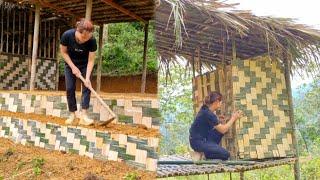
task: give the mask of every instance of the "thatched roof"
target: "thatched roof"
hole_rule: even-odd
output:
[[[92,0],[92,19],[95,24],[102,24],[122,22],[139,21],[143,21],[147,22],[148,20],[152,19],[154,15],[154,11],[156,4],[159,0],[96,0]],[[57,16],[63,18],[72,20],[73,19],[77,19],[85,16],[86,10],[86,0],[2,0],[0,1],[12,2],[17,4],[30,5],[30,6],[36,3],[40,3],[42,12],[47,12],[52,13],[53,16]]]
[[[161,0],[160,6],[156,8],[156,46],[162,61],[167,62],[175,59],[175,56],[182,56],[191,61],[193,54],[196,58],[200,53],[200,58],[202,62],[208,65],[221,63],[224,56],[227,63],[230,63],[232,56],[232,39],[235,39],[236,52],[237,58],[246,59],[265,54],[272,55],[282,59],[284,52],[292,61],[292,67],[294,71],[302,68],[312,62],[316,62],[319,71],[320,32],[305,25],[297,24],[291,19],[287,18],[259,17],[252,14],[248,11],[238,11],[234,9],[234,5],[230,5],[219,2],[215,0],[205,1],[182,0],[177,2],[172,0]],[[225,43],[225,51],[223,51],[224,47]]]

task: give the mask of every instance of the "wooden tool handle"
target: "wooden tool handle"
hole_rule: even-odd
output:
[[[105,104],[105,103],[101,98],[91,86],[87,88],[95,95],[95,96],[100,102],[108,111],[113,117],[116,117],[115,113],[111,110],[107,104]],[[79,78],[83,81],[84,84],[86,82],[83,76],[80,74]]]

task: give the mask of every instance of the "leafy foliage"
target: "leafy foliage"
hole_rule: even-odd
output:
[[[320,96],[320,75],[314,79],[314,81],[310,84],[301,86],[298,92],[298,96],[294,100],[294,110],[295,120],[297,124],[299,138],[300,152],[303,154],[311,153],[315,155],[320,155],[320,136],[319,138],[320,130],[320,100],[319,102]]]
[[[107,42],[103,42],[102,55],[102,73],[109,75],[129,75],[140,74],[142,73],[144,42],[144,26],[136,21],[131,23],[123,23],[109,24],[107,29],[104,31],[108,30]],[[154,33],[154,25],[152,21],[149,25],[148,43],[147,56],[147,72],[152,73],[157,72],[158,68],[157,55],[155,46]],[[60,54],[59,58],[60,60],[59,66],[60,74],[64,74],[64,61]],[[99,39],[98,32],[98,28],[96,28],[94,35],[97,40]]]
[[[159,85],[160,101],[160,110],[162,114],[163,120],[161,129],[163,136],[160,146],[161,154],[187,153],[189,144],[188,138],[189,134],[188,130],[193,119],[192,94],[192,82],[191,84],[192,76],[189,74],[184,72],[186,70],[179,66],[170,68],[171,76],[167,77],[164,73],[160,75]]]

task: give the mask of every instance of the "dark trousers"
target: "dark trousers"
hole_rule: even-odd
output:
[[[75,96],[76,85],[76,81],[77,77],[73,74],[71,68],[67,65],[65,65],[65,81],[67,98],[69,111],[72,112],[73,112],[77,111],[76,94]],[[91,91],[83,85],[82,89],[81,108],[83,109],[87,109],[89,108],[90,98]],[[86,75],[87,66],[81,66],[83,67],[78,67],[83,77],[87,76]]]
[[[224,135],[215,130],[211,130],[213,131],[210,131],[207,137],[208,138],[195,138],[191,137],[189,138],[190,144],[193,150],[200,152],[203,152],[205,155],[206,159],[217,159],[226,160],[230,157],[230,153],[225,149],[219,145],[220,141],[223,136]]]

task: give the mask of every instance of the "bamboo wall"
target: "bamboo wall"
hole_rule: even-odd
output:
[[[227,72],[233,76],[226,76],[226,82],[232,82],[231,85],[222,82],[221,74],[221,69],[197,77],[193,80],[194,96],[194,108],[196,113],[202,105],[203,97],[207,94],[208,90],[217,90],[226,89],[221,93],[226,96],[225,101],[226,101],[225,110],[221,110],[220,114],[231,115],[232,109],[239,109],[243,111],[245,116],[238,120],[233,127],[225,136],[222,145],[229,150],[233,159],[260,159],[278,157],[289,157],[294,155],[293,151],[292,136],[292,128],[289,117],[289,112],[288,97],[283,68],[275,61],[271,61],[269,57],[257,57],[253,59],[241,60],[233,61],[233,65],[227,68]],[[202,77],[204,84],[201,84]]]
[[[0,7],[0,69],[1,67],[0,76],[0,89],[15,89],[24,90],[29,88],[29,80],[31,68],[31,57],[34,23],[34,12],[27,8],[17,6],[7,7],[3,4]],[[58,67],[57,56],[57,51],[59,43],[60,31],[60,26],[58,21],[54,18],[50,18],[44,12],[41,17],[39,36],[39,44],[36,68],[36,73],[35,88],[42,90],[52,90],[58,88],[56,87],[57,77],[56,77]]]

